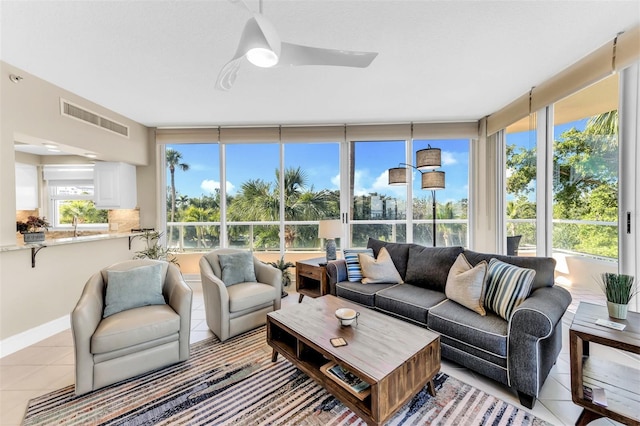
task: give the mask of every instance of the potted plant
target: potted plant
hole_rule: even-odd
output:
[[[600,279],[599,283],[605,294],[607,299],[607,305],[610,317],[620,319],[627,319],[628,304],[633,296],[638,293],[636,284],[634,282],[634,277],[629,275],[614,273],[602,273]]]
[[[173,254],[171,250],[162,246],[159,241],[162,235],[159,231],[150,230],[146,230],[141,234],[139,236],[146,241],[146,249],[136,252],[134,259],[150,259],[167,261],[175,264],[179,266],[177,259]]]
[[[45,217],[29,216],[26,221],[16,221],[16,227],[17,231],[23,234],[24,242],[27,243],[32,243],[43,242],[45,239],[45,232],[50,226],[50,224]]]
[[[291,283],[291,275],[288,269],[295,266],[293,263],[284,261],[284,256],[281,256],[280,260],[276,262],[265,262],[268,264],[282,271],[282,293],[281,297],[283,298],[289,295],[285,290],[285,287],[288,287]]]

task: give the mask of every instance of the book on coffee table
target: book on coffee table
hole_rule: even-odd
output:
[[[321,367],[321,371],[327,376],[361,400],[364,400],[370,393],[370,384],[366,382],[341,366],[333,362],[330,362]]]

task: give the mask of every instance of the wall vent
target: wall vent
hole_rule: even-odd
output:
[[[127,126],[88,110],[71,103],[61,98],[61,111],[62,115],[76,119],[93,125],[128,138],[129,136],[129,127]]]

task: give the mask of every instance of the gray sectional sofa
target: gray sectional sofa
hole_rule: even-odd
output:
[[[517,391],[521,404],[532,409],[540,390],[561,349],[561,319],[571,301],[569,291],[554,285],[555,260],[551,258],[506,256],[474,252],[460,247],[426,247],[415,244],[391,243],[370,239],[368,245],[376,257],[382,246],[386,248],[403,280],[404,284],[366,284],[348,281],[345,259],[330,261],[327,266],[331,294],[406,320],[428,328],[440,334],[442,356],[506,385]],[[488,310],[485,317],[446,298],[445,286],[450,268],[460,253],[464,253],[470,265],[493,258],[521,267],[534,269],[536,273],[530,294],[522,304],[515,309],[509,321]]]

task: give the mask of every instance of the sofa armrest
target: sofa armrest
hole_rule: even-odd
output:
[[[561,347],[556,347],[552,344],[544,344],[540,342],[550,337],[561,325],[562,318],[571,302],[571,294],[563,288],[556,286],[536,289],[514,312],[509,323],[508,338],[508,360],[510,385],[520,392],[536,398],[539,390],[546,378],[548,371],[555,362]],[[562,331],[558,329],[560,336]]]
[[[189,358],[190,331],[191,323],[192,297],[192,290],[185,282],[179,270],[175,265],[169,263],[165,283],[165,297],[172,308],[180,317],[180,360],[183,361]]]
[[[336,295],[336,283],[348,280],[346,261],[343,259],[336,259],[328,262],[326,268],[328,276],[328,282],[331,295]]]
[[[83,394],[93,390],[93,369],[94,365],[93,356],[91,352],[91,339],[101,320],[104,308],[103,291],[104,285],[101,273],[97,272],[86,283],[80,298],[71,314],[71,326],[74,343],[75,359],[75,372],[76,382],[75,391],[76,395]]]

